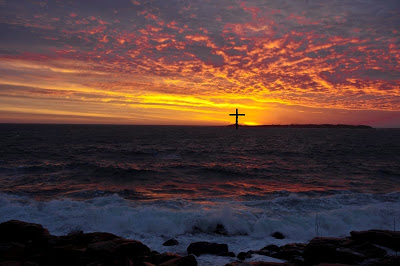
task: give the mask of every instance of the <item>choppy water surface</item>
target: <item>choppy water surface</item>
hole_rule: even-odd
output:
[[[233,251],[260,248],[269,243],[282,244],[286,242],[307,241],[315,235],[315,217],[317,212],[321,220],[321,234],[335,236],[348,234],[351,229],[392,228],[394,217],[400,222],[400,129],[332,129],[250,128],[202,127],[119,126],[47,125],[2,125],[0,128],[0,222],[10,219],[20,219],[44,224],[54,234],[64,234],[74,229],[89,231],[107,231],[139,240],[159,251],[184,252],[190,242],[204,240],[228,243]],[[162,240],[175,236],[182,244],[176,247],[162,247]],[[220,236],[213,233],[217,223],[223,223],[231,236]],[[289,237],[284,240],[275,240],[269,236],[272,231],[281,231]],[[207,264],[207,255],[200,262]]]

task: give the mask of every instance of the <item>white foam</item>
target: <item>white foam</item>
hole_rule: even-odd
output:
[[[24,197],[7,194],[0,194],[0,222],[15,219],[42,224],[54,235],[64,235],[77,228],[85,232],[102,231],[110,232],[124,237],[139,240],[151,248],[160,252],[173,252],[185,254],[188,244],[198,241],[207,241],[228,244],[230,250],[237,254],[242,251],[257,250],[269,244],[281,245],[296,242],[307,242],[315,236],[315,217],[317,212],[320,220],[319,232],[323,236],[347,236],[351,230],[384,229],[393,229],[393,218],[400,222],[400,200],[399,193],[380,197],[364,194],[343,194],[319,198],[311,198],[292,194],[271,200],[249,201],[244,202],[220,200],[208,205],[184,200],[168,200],[164,202],[132,202],[115,195],[80,201],[68,199],[43,202]],[[235,259],[215,256],[200,256],[199,261],[203,266],[214,261],[213,265],[222,265]],[[223,224],[231,236],[223,236],[212,233],[217,224]],[[161,243],[170,238],[176,238],[181,245],[165,248]],[[269,236],[276,231],[282,232],[288,237],[280,241]],[[193,233],[193,225],[202,230],[204,233]]]

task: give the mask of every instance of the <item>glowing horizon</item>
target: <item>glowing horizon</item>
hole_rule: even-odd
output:
[[[228,116],[237,108],[247,116],[239,122],[246,125],[271,124],[363,124],[380,127],[400,127],[400,15],[400,3],[394,0],[300,2],[292,0],[204,1],[195,0],[183,1],[140,0],[93,1],[0,0],[0,74],[0,122],[125,124],[192,125],[231,125],[235,119]]]

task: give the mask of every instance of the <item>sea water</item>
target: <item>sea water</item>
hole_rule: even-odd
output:
[[[296,242],[306,242],[316,236],[347,236],[351,230],[380,229],[394,230],[396,220],[400,229],[400,129],[292,128],[241,128],[237,131],[231,127],[139,126],[61,125],[25,125],[1,124],[0,129],[0,222],[16,219],[43,224],[52,234],[63,235],[75,230],[110,232],[127,238],[139,240],[154,250],[184,254],[189,243],[200,241],[226,243],[233,252],[257,250],[269,244],[281,245]],[[225,257],[199,256],[200,265],[222,265],[235,259]],[[177,246],[165,247],[161,243],[173,237],[181,243]],[[215,229],[218,224],[223,225],[228,235],[216,234]],[[277,230],[287,237],[281,241],[270,236]],[[249,260],[266,260],[266,257],[255,257]]]

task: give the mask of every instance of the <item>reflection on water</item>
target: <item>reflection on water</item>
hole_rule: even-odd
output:
[[[231,128],[219,127],[93,126],[71,125],[0,125],[0,168],[0,192],[24,194],[44,199],[59,197],[84,198],[116,194],[131,200],[151,200],[177,198],[204,200],[211,198],[227,198],[240,201],[250,199],[268,197],[273,193],[282,191],[315,193],[319,191],[326,193],[333,191],[348,190],[356,192],[383,193],[400,190],[400,130],[351,129],[242,128],[237,132]]]

